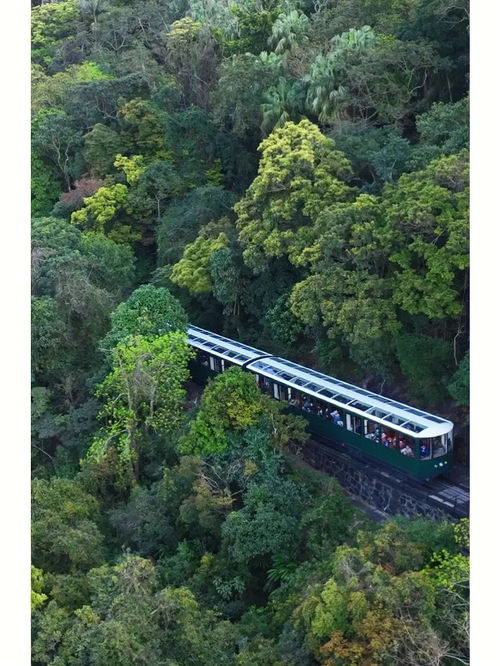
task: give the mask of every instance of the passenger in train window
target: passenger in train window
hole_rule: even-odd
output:
[[[429,458],[430,456],[430,451],[429,446],[424,443],[422,443],[420,447],[420,457],[423,458]]]
[[[413,450],[407,442],[402,450],[401,448],[401,453],[406,456],[411,457],[415,457]]]

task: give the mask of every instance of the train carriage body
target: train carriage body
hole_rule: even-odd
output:
[[[321,437],[322,442],[343,445],[365,458],[399,470],[410,477],[419,480],[430,479],[439,475],[451,466],[453,454],[453,422],[366,390],[287,360],[191,325],[187,332],[189,344],[197,350],[197,356],[192,365],[193,378],[202,383],[233,365],[237,365],[254,374],[260,388],[278,400],[287,402],[289,411],[301,415],[308,421],[311,434]]]

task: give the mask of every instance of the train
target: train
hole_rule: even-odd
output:
[[[307,420],[309,433],[328,445],[344,447],[344,450],[417,481],[428,481],[444,473],[453,464],[453,423],[446,419],[356,386],[349,383],[193,325],[187,327],[187,342],[197,353],[191,364],[192,378],[201,384],[234,365],[254,374],[259,388],[277,400],[287,402],[286,411],[302,416]]]

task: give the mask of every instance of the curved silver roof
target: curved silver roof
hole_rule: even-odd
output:
[[[452,432],[453,422],[380,395],[282,358],[272,356],[262,351],[191,325],[188,329],[188,342],[194,347],[241,365],[245,365],[252,371],[275,380],[282,384],[335,406],[394,429],[412,437],[425,438],[438,436]]]
[[[262,351],[252,347],[235,341],[195,326],[190,325],[187,330],[187,340],[189,344],[198,349],[212,354],[241,366],[248,361],[257,359],[269,355]]]

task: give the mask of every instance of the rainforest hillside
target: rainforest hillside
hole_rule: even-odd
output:
[[[33,664],[59,666],[315,666],[443,666],[468,663],[468,525],[400,519],[374,524],[333,480],[309,470],[287,454],[288,442],[306,440],[304,420],[284,414],[277,402],[258,392],[252,377],[233,368],[199,392],[189,380],[190,350],[183,335],[187,321],[450,418],[456,423],[459,461],[467,461],[468,351],[468,3],[464,0],[79,0],[32,2],[32,260]]]

